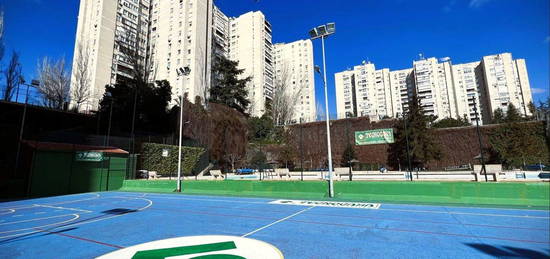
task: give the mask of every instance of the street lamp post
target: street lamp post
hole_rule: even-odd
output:
[[[319,26],[312,29],[309,33],[312,40],[316,39],[321,38],[322,44],[323,66],[323,78],[325,98],[326,121],[327,135],[328,168],[329,172],[329,197],[334,197],[334,193],[332,171],[333,171],[332,166],[331,143],[330,136],[330,122],[328,102],[328,95],[327,82],[326,67],[325,44],[324,42],[326,37],[335,33],[335,23],[327,23],[329,24]],[[318,73],[320,73],[319,67],[315,67]]]
[[[20,154],[21,144],[23,137],[24,130],[26,119],[27,108],[28,104],[29,88],[32,87],[36,87],[40,85],[40,82],[37,80],[32,80],[31,84],[30,85],[25,83],[25,81],[21,76],[20,81],[20,85],[26,85],[27,87],[26,91],[25,102],[22,117],[19,135],[18,141],[18,145],[16,155],[16,157],[14,175],[18,174],[17,173],[18,168],[19,164],[19,158]]]
[[[486,169],[483,152],[481,135],[480,130],[479,120],[478,113],[477,105],[475,96],[473,96],[474,107],[473,108],[475,114],[476,126],[477,133],[480,151],[480,161],[482,165],[481,172],[479,173],[483,172],[485,176],[485,180],[486,182],[488,181]]]
[[[114,99],[111,93],[112,92],[106,92],[106,97],[110,98],[111,103],[110,104],[110,109],[109,116],[108,127],[106,137],[104,142],[104,146],[109,146],[110,144],[110,135],[112,120],[112,116],[114,103]]]
[[[188,76],[192,70],[188,67],[182,67],[184,68],[179,68],[175,71],[177,71],[177,75],[182,78],[181,83],[180,90],[180,112],[179,139],[178,162],[178,170],[177,183],[177,187],[176,191],[181,193],[181,174],[182,152],[182,148],[183,122],[183,109],[184,93],[183,95],[184,89],[184,84],[185,76]]]

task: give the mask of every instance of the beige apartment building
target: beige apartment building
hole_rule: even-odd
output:
[[[245,70],[241,77],[251,77],[252,79],[248,87],[248,97],[251,102],[248,112],[251,116],[262,116],[266,110],[266,100],[272,99],[274,83],[274,64],[272,40],[272,32],[271,25],[266,19],[261,11],[246,13],[238,17],[230,19],[229,32],[230,38],[229,57],[231,60],[239,62],[238,67]]]
[[[467,118],[470,122],[475,121],[474,103],[478,110],[481,123],[489,123],[495,110],[499,108],[506,112],[508,104],[512,104],[518,108],[523,115],[531,115],[527,107],[532,99],[525,60],[521,59],[514,60],[509,52],[485,57],[479,62],[475,62],[453,65],[450,59],[423,58],[413,62],[413,68],[396,71],[390,71],[386,69],[376,70],[373,64],[364,64],[351,70],[335,74],[337,99],[337,109],[339,118],[349,117],[350,112],[356,116],[368,116],[373,118],[395,117],[407,110],[407,103],[415,92],[427,114],[436,116],[440,119],[447,118]],[[346,99],[344,94],[348,91],[355,92],[351,100]],[[383,79],[389,78],[389,83]]]
[[[133,77],[133,67],[138,61],[141,66],[146,64],[147,51],[150,4],[149,0],[81,0],[80,4],[74,54],[75,58],[87,58],[87,71],[89,86],[87,100],[80,107],[80,111],[92,111],[98,109],[98,105],[104,94],[106,85],[114,84],[119,81]],[[121,53],[121,45],[137,53],[137,60],[133,60],[125,53]],[[76,85],[74,72],[71,81],[72,86]],[[73,71],[76,71],[78,62],[73,62]],[[71,103],[71,107],[75,107],[75,103]],[[71,91],[74,91],[75,87],[71,87]]]
[[[290,121],[280,123],[289,123],[310,122],[316,120],[316,106],[315,89],[314,72],[313,49],[311,40],[300,40],[290,43],[279,43],[274,45],[275,83],[275,87],[284,86],[284,93],[289,102],[290,108],[293,112]]]

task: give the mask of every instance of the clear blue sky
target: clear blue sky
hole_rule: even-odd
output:
[[[235,16],[253,10],[261,10],[272,24],[274,42],[287,42],[306,38],[309,28],[328,22],[337,22],[337,34],[327,40],[327,56],[330,112],[335,114],[334,73],[358,64],[363,60],[370,60],[379,68],[389,68],[393,70],[412,67],[412,62],[421,52],[427,57],[451,57],[454,63],[478,61],[482,56],[510,51],[515,58],[526,58],[533,95],[536,102],[547,99],[550,91],[549,73],[550,23],[550,8],[548,0],[340,0],[237,0],[216,0],[216,4],[229,16]],[[79,0],[0,0],[0,4],[5,12],[5,37],[8,51],[15,50],[20,53],[26,79],[34,78],[38,59],[45,56],[57,58],[65,56],[69,63],[72,59],[79,4]],[[322,64],[320,42],[314,42],[315,64]],[[317,101],[324,105],[324,98],[321,80],[317,77]]]

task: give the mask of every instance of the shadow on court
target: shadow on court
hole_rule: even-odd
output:
[[[92,217],[88,218],[70,222],[69,223],[52,226],[48,228],[42,228],[36,227],[31,229],[29,233],[18,235],[11,238],[5,239],[0,241],[0,245],[17,241],[26,240],[31,239],[35,237],[46,236],[54,234],[60,234],[64,232],[68,232],[77,229],[76,227],[67,228],[66,230],[61,228],[77,225],[83,224],[90,221],[94,221],[101,220],[102,218],[115,216],[138,212],[140,211],[133,209],[121,208],[117,208],[100,212],[102,214]],[[60,229],[62,230],[55,230]],[[40,235],[38,234],[43,233]]]
[[[546,250],[548,251],[547,255],[538,251],[529,249],[521,248],[506,246],[499,247],[485,244],[467,243],[466,245],[476,249],[481,252],[485,253],[485,254],[499,258],[503,257],[536,258],[548,258],[550,255],[550,250]]]

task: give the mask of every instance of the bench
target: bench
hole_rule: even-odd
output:
[[[277,168],[276,170],[275,168],[275,173],[281,180],[284,177],[288,179],[292,178],[290,172],[288,168]]]
[[[342,176],[344,175],[349,177],[350,172],[350,168],[348,167],[336,167],[338,168],[334,168],[334,173],[336,177],[338,177],[339,180],[342,180]]]
[[[155,179],[159,179],[158,173],[155,171],[148,171],[148,180]]]
[[[219,178],[223,179],[226,177],[222,174],[221,170],[210,170],[209,172],[211,176],[212,176],[217,180]]]

